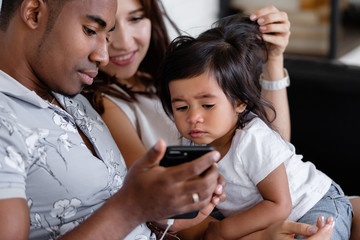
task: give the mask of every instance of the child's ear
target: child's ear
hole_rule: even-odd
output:
[[[246,109],[247,105],[247,104],[239,100],[237,100],[236,103],[235,109],[236,113],[240,114],[241,113]]]

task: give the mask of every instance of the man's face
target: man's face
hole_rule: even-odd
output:
[[[38,48],[33,50],[35,58],[30,61],[34,73],[41,83],[51,90],[68,95],[74,95],[80,92],[84,86],[92,84],[93,80],[97,73],[99,67],[108,64],[108,55],[107,42],[110,32],[113,28],[115,23],[116,5],[116,0],[78,0],[67,2],[64,6],[50,31],[44,34],[42,38],[39,42]]]

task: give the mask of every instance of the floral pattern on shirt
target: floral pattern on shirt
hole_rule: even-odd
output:
[[[46,219],[42,219],[41,215],[35,212],[34,216],[31,220],[31,227],[39,229],[45,229],[48,233],[48,240],[55,240],[73,229],[87,218],[78,218],[77,220],[66,223],[64,220],[75,216],[77,212],[77,208],[82,205],[80,199],[73,199],[71,200],[66,199],[55,202],[52,210],[50,214],[53,218],[61,219],[61,224],[57,225],[52,225],[48,224],[44,225],[44,223],[47,223]],[[28,205],[31,210],[32,207],[32,199],[28,199]]]
[[[71,98],[60,95],[60,100],[65,106],[65,110],[51,104],[37,115],[31,115],[27,113],[29,108],[33,108],[37,111],[36,107],[18,103],[16,98],[12,107],[7,106],[5,101],[9,101],[0,91],[0,146],[3,150],[0,155],[0,192],[16,184],[25,189],[28,204],[30,211],[30,239],[56,239],[81,223],[103,204],[104,200],[114,194],[121,188],[126,172],[126,166],[118,149],[103,121],[89,105],[80,98]],[[89,138],[96,151],[100,154],[99,158],[93,156],[77,133],[77,127]],[[84,193],[77,183],[77,179],[89,179],[89,186],[85,185],[86,192]],[[85,175],[87,167],[97,171]],[[73,179],[71,183],[67,181],[67,174]],[[61,192],[61,199],[56,198],[57,192]],[[3,176],[11,176],[8,180]],[[76,166],[84,169],[73,168]],[[44,129],[43,126],[50,126]],[[11,175],[8,175],[11,168]],[[82,156],[80,160],[77,156]]]
[[[25,171],[25,162],[21,152],[18,152],[15,147],[11,146],[9,146],[6,148],[7,156],[6,155],[4,159],[5,160],[4,163],[9,167],[14,169],[18,171]]]

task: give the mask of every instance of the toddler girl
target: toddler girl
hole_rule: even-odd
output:
[[[319,170],[310,162],[302,162],[302,155],[297,155],[294,146],[281,138],[271,124],[273,120],[269,118],[264,109],[273,107],[261,97],[260,79],[261,65],[267,58],[267,49],[257,25],[249,20],[238,15],[235,15],[221,20],[213,27],[195,38],[184,36],[179,37],[173,41],[165,58],[160,86],[160,95],[165,111],[172,117],[181,135],[195,144],[209,144],[221,153],[222,158],[218,164],[220,172],[226,179],[227,200],[217,207],[226,218],[219,222],[211,224],[206,233],[206,239],[237,239],[265,228],[276,221],[286,219],[315,225],[319,215],[333,217],[336,223],[332,239],[349,239],[352,216],[351,205],[338,185],[330,178]]]

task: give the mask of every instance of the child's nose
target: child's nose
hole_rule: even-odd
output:
[[[190,110],[189,113],[188,117],[188,121],[193,124],[193,123],[202,122],[204,121],[203,115],[202,115],[201,111],[200,111],[193,109],[194,110]]]

